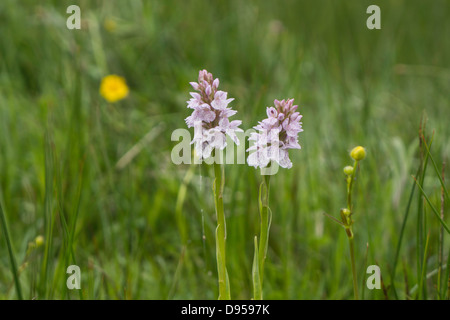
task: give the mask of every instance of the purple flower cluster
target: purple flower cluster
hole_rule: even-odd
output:
[[[229,103],[234,100],[233,98],[227,99],[227,92],[218,90],[219,82],[218,78],[214,79],[212,74],[205,70],[199,72],[198,82],[189,82],[196,92],[190,92],[191,98],[188,102],[187,107],[194,110],[192,114],[185,119],[187,126],[195,128],[194,138],[191,144],[195,143],[196,152],[200,159],[209,158],[212,152],[216,148],[222,150],[226,147],[226,134],[239,146],[239,140],[234,132],[244,131],[237,127],[242,123],[239,119],[230,122],[228,118],[236,114],[238,112],[228,107]]]
[[[294,99],[280,101],[274,100],[275,107],[267,107],[267,114],[268,118],[261,121],[258,125],[254,127],[260,133],[252,132],[249,139],[255,143],[246,151],[254,151],[247,157],[247,163],[251,166],[263,168],[267,167],[271,161],[276,161],[282,168],[291,168],[292,166],[288,151],[290,149],[302,149],[298,142],[298,134],[303,131],[300,113],[296,111],[299,106],[293,105]]]

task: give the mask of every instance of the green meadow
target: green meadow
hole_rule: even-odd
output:
[[[229,105],[239,112],[231,119],[242,120],[241,129],[248,130],[266,117],[266,109],[276,99],[294,98],[303,117],[303,132],[298,136],[302,150],[289,150],[293,166],[271,177],[270,208],[273,214],[264,275],[264,299],[354,299],[347,233],[327,215],[340,219],[340,209],[346,207],[347,194],[344,167],[353,163],[349,153],[355,146],[364,146],[368,155],[360,162],[353,193],[353,232],[360,299],[449,299],[450,201],[448,195],[450,176],[450,2],[445,0],[423,1],[318,0],[314,1],[138,1],[63,1],[1,0],[0,5],[0,196],[2,223],[0,230],[0,299],[214,299],[218,298],[215,233],[216,221],[213,192],[214,170],[209,164],[175,165],[171,159],[172,148],[179,142],[170,140],[174,129],[187,128],[184,119],[192,113],[185,104],[201,69],[206,69],[220,79],[220,88],[236,99]],[[232,299],[252,299],[253,237],[259,234],[258,192],[261,181],[260,171],[243,163],[225,165],[224,207],[227,225],[227,265]],[[125,79],[130,91],[126,98],[110,104],[98,93],[103,77],[115,73]],[[68,30],[66,7],[76,3],[81,9],[81,30]],[[368,30],[366,8],[373,3],[381,8],[381,30]],[[81,290],[69,290],[66,284],[70,264],[81,267]],[[381,271],[381,288],[370,290],[366,285],[369,265],[378,265]]]

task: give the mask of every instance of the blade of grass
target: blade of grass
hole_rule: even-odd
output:
[[[426,277],[423,278],[427,280],[430,279],[438,273],[438,268],[436,268],[430,271],[431,272],[426,273]],[[417,291],[419,287],[419,283],[416,283],[412,288],[410,292],[412,296],[416,291]],[[447,270],[447,265],[444,265],[443,268],[445,270]]]
[[[417,224],[416,228],[417,232],[416,240],[417,246],[417,279],[420,279],[422,274],[425,267],[422,263],[422,258],[424,254],[424,231],[426,227],[426,216],[424,210],[424,202],[423,198],[419,194],[418,201],[418,207]],[[428,154],[425,154],[423,150],[424,140],[425,142],[424,133],[426,130],[426,120],[423,116],[422,120],[422,124],[419,130],[419,139],[420,161],[420,169],[418,178],[422,186],[424,184],[425,177],[428,164]],[[427,290],[426,285],[423,289],[424,298],[426,299],[427,294]],[[430,149],[432,144],[434,136],[434,132],[430,140]]]
[[[401,228],[395,256],[391,277],[391,287],[393,291],[395,298],[398,299],[398,296],[395,287],[395,277],[396,269],[398,262],[399,256],[406,225],[408,218],[412,201],[414,194],[416,184],[414,183],[413,182],[411,189],[408,201],[406,208],[404,217]],[[419,173],[420,168],[418,168],[416,175]]]
[[[442,224],[440,227],[439,234],[438,260],[438,269],[439,267],[437,283],[438,299],[442,299],[441,289],[442,281],[442,265],[443,261],[444,245],[444,232]],[[445,200],[444,193],[444,189],[445,188],[441,187],[441,206],[440,211],[441,219],[444,220],[444,206]],[[442,168],[442,177],[444,181],[445,175],[444,177],[445,171],[445,163],[443,163]]]
[[[47,281],[50,258],[52,249],[53,221],[52,204],[53,182],[54,157],[53,148],[53,144],[48,130],[45,136],[45,188],[44,211],[44,222],[46,237],[46,243],[44,251],[43,263],[41,271],[41,277],[39,287],[41,295],[41,298],[48,298],[47,291]]]
[[[445,185],[444,180],[440,173],[436,163],[430,152],[431,144],[430,142],[430,147],[428,147],[424,137],[422,137],[423,141],[423,143],[427,152],[427,154],[430,159],[432,163],[436,173],[439,179],[440,183],[447,198],[448,199],[449,199],[449,195],[447,189]]]
[[[447,257],[446,273],[446,277],[445,278],[447,281],[447,300],[449,300],[450,298],[450,247],[449,250]],[[443,289],[444,295],[445,297],[445,292]]]
[[[440,216],[440,215],[429,199],[428,197],[422,188],[419,183],[414,176],[412,176],[420,190],[422,194],[432,210],[435,215],[439,221],[448,233],[450,234],[450,229]]]
[[[410,298],[410,292],[409,287],[408,274],[407,269],[406,262],[404,259],[402,264],[403,266],[404,279],[405,291],[405,296],[408,301]]]
[[[425,202],[422,198],[423,204],[423,230],[428,230],[427,223],[427,216],[428,216],[427,212],[427,208],[425,204]],[[422,274],[426,274],[428,266],[426,262],[426,258],[424,256],[424,259],[422,263]],[[428,293],[427,286],[425,285],[422,286],[423,292],[423,299],[426,300],[428,299]],[[430,232],[428,232],[427,237],[426,244],[424,252],[424,255],[426,255],[428,243],[429,240],[428,240]]]
[[[16,260],[14,252],[7,222],[6,216],[3,210],[2,197],[0,199],[0,218],[3,232],[7,246],[9,256],[10,260],[10,266],[13,276],[16,289],[17,296],[19,300],[23,300],[22,292],[20,284]]]
[[[346,228],[345,227],[345,226],[342,222],[330,215],[326,213],[323,213],[326,217],[330,219],[342,227]]]
[[[366,244],[366,249],[363,262],[364,261],[363,265],[364,269],[362,272],[363,275],[362,280],[361,295],[361,299],[364,300],[365,291],[366,283],[366,274],[368,257],[369,247],[369,243]]]
[[[423,292],[423,284],[424,280],[426,277],[426,269],[427,268],[423,267],[421,277],[419,282],[419,286],[418,295],[417,297],[420,301],[422,290]],[[422,266],[426,266],[428,247],[430,235],[430,232],[428,232],[425,245],[424,254],[422,264]]]
[[[175,211],[176,221],[180,234],[183,246],[186,246],[188,242],[188,233],[187,226],[188,224],[185,217],[183,213],[183,206],[186,196],[188,187],[194,175],[195,166],[190,166],[183,180],[178,192],[175,205]]]

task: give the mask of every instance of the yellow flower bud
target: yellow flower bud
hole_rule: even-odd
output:
[[[44,243],[44,237],[42,235],[38,235],[40,236],[37,236],[35,240],[36,246],[37,247],[39,247],[43,245]]]
[[[117,26],[116,22],[112,19],[106,19],[104,22],[104,28],[109,32],[113,32],[115,31]]]
[[[350,154],[353,159],[357,161],[363,160],[365,158],[366,154],[366,153],[365,149],[361,146],[357,146],[352,150]]]
[[[351,217],[350,219],[351,213],[351,211],[350,210],[346,208],[342,208],[340,211],[341,216],[342,220],[346,227],[347,226],[351,226],[352,222]]]
[[[343,170],[345,175],[347,176],[351,176],[353,174],[354,168],[351,166],[345,166]]]

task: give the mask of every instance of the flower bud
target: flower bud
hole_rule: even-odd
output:
[[[205,90],[206,95],[209,97],[211,94],[212,90],[210,85],[207,85],[206,89]]]
[[[351,166],[348,166],[344,167],[343,171],[346,176],[351,176],[353,174],[354,168]]]
[[[341,218],[345,226],[350,226],[352,223],[350,216],[351,216],[351,211],[349,209],[345,208],[344,208],[340,210]]]
[[[219,85],[219,80],[217,77],[213,82],[213,87],[216,91]]]
[[[44,243],[44,237],[42,235],[38,235],[40,236],[37,236],[35,240],[36,246],[37,247],[39,247],[43,245]]]
[[[109,32],[114,32],[116,29],[117,25],[115,21],[111,19],[106,19],[104,22],[104,28]]]
[[[350,154],[353,159],[357,161],[363,160],[364,159],[366,155],[366,151],[365,150],[362,146],[358,146],[353,149]]]
[[[199,90],[199,84],[195,82],[190,82],[190,84],[193,88],[195,90]]]

